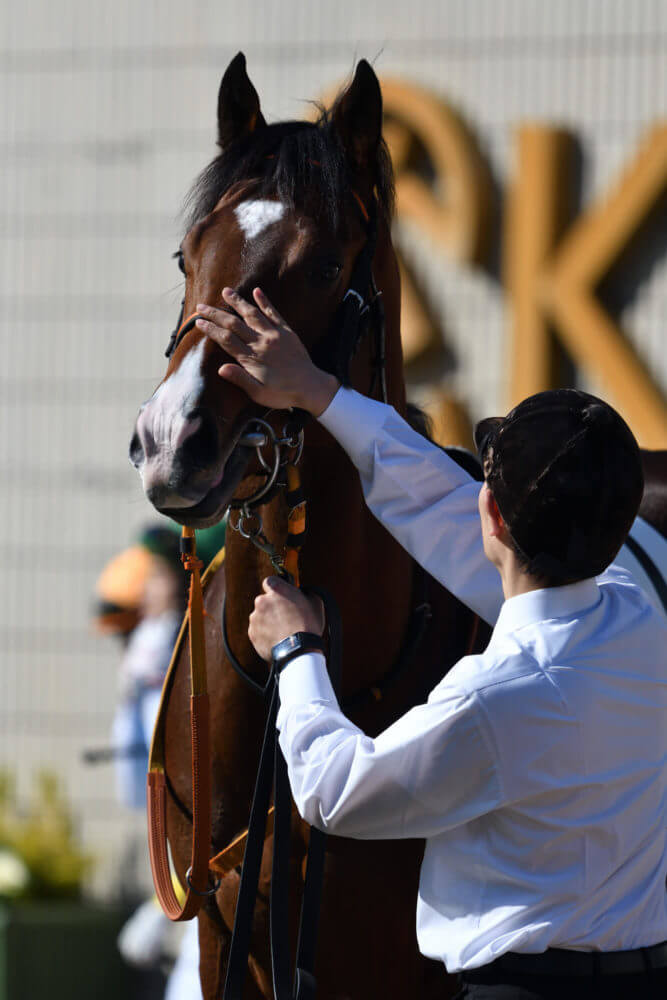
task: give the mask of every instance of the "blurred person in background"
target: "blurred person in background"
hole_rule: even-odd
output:
[[[180,560],[178,535],[168,528],[152,527],[143,530],[138,546],[148,555],[149,563],[143,578],[143,591],[139,602],[137,623],[128,637],[118,673],[118,702],[112,727],[112,745],[118,754],[115,759],[117,793],[120,801],[130,808],[143,808],[145,804],[145,790],[149,751],[163,683],[187,602],[187,577]]]

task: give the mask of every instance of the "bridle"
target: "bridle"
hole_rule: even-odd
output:
[[[312,358],[318,366],[335,375],[343,385],[349,384],[349,366],[365,334],[371,327],[375,335],[375,353],[369,396],[373,395],[379,384],[382,401],[388,402],[386,378],[386,334],[384,306],[372,272],[372,265],[378,238],[378,207],[374,197],[368,210],[357,192],[351,191],[355,206],[366,227],[366,240],[355,261],[349,283],[329,330],[312,349]],[[247,498],[231,498],[229,526],[268,555],[275,572],[286,576],[283,558],[266,538],[257,508],[269,502],[278,490],[286,487],[285,471],[288,465],[297,466],[303,450],[304,427],[309,415],[302,410],[292,410],[280,436],[266,418],[274,411],[266,410],[262,416],[250,418],[241,431],[238,442],[241,446],[254,449],[264,480],[257,490]],[[165,356],[170,359],[186,335],[195,327],[199,314],[195,313],[183,321],[185,302],[183,297],[178,323],[170,337]],[[235,520],[230,516],[233,511],[238,512]],[[271,453],[268,459],[265,453],[267,447]]]

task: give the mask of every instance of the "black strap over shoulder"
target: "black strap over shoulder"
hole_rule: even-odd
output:
[[[660,600],[664,611],[667,613],[667,582],[645,548],[640,545],[631,535],[628,535],[624,543],[640,564],[649,578]]]

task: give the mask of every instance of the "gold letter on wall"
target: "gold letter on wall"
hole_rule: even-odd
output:
[[[560,336],[578,363],[601,376],[643,445],[650,448],[667,447],[667,406],[663,396],[631,345],[595,296],[595,287],[622,251],[667,187],[667,125],[660,125],[650,133],[634,161],[611,192],[577,221],[557,250],[545,277],[543,293],[545,302],[558,326]]]
[[[540,279],[545,264],[568,222],[574,197],[572,172],[574,139],[564,131],[538,126],[526,126],[519,129],[517,137],[518,165],[507,196],[504,277],[511,303],[510,368],[510,397],[512,405],[537,392],[557,387],[560,383],[558,370],[557,347],[540,295]]]
[[[486,248],[493,194],[488,168],[471,134],[455,111],[443,100],[418,87],[402,81],[382,79],[382,89],[385,117],[384,132],[392,157],[396,178],[397,209],[400,217],[410,219],[457,260],[474,263],[482,259]],[[426,165],[434,174],[433,182],[428,182],[419,170],[419,146],[426,155]]]
[[[549,322],[576,363],[601,379],[644,446],[654,448],[667,447],[667,406],[661,393],[630,343],[596,298],[595,288],[626,246],[667,186],[667,128],[663,125],[653,131],[612,192],[581,216],[556,246],[566,213],[563,191],[567,191],[571,150],[566,134],[540,126],[526,126],[519,132],[519,174],[510,198],[506,238],[507,254],[505,273],[512,306],[512,404],[533,393],[559,384]]]

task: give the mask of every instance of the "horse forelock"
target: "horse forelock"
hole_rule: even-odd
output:
[[[310,210],[320,217],[336,232],[343,228],[346,220],[341,208],[348,202],[357,182],[329,110],[321,109],[317,122],[287,121],[260,127],[219,154],[199,175],[186,198],[183,214],[186,232],[208,216],[231,187],[240,182],[253,180],[253,197],[260,199],[270,197],[278,199],[291,209],[301,208],[307,203]],[[378,146],[374,163],[370,165],[369,182],[374,191],[381,212],[388,218],[392,216],[394,200],[393,174],[389,154],[385,144],[382,140]]]

